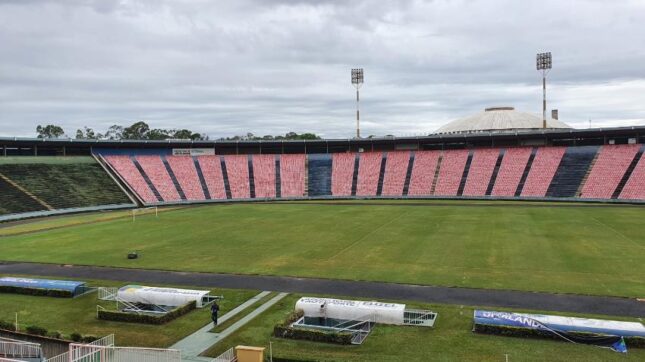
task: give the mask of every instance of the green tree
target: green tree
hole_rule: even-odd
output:
[[[103,135],[99,133],[95,133],[93,129],[86,126],[85,125],[84,129],[77,129],[76,134],[76,139],[102,139]]]
[[[140,121],[133,124],[129,127],[124,128],[122,132],[122,138],[130,140],[140,140],[147,139],[146,136],[150,129],[149,125],[142,121]]]
[[[38,134],[37,138],[60,138],[66,135],[62,127],[55,125],[50,124],[45,126],[38,125],[36,129],[37,134]]]
[[[111,125],[113,126],[109,127],[104,136],[105,139],[112,140],[119,140],[123,138],[123,127],[118,125]]]

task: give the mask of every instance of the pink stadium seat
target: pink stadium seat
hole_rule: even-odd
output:
[[[332,156],[332,196],[351,196],[353,176],[355,164],[355,153],[334,153]]]
[[[145,203],[154,203],[158,202],[156,197],[141,174],[132,161],[129,156],[105,156],[106,160],[123,179]]]
[[[521,196],[525,197],[529,196],[534,197],[544,197],[559,166],[561,160],[566,150],[566,147],[540,147],[537,152],[522,190]]]
[[[435,195],[442,196],[457,196],[460,184],[468,157],[469,150],[462,149],[460,150],[448,150],[443,152],[443,156],[435,191]]]
[[[645,200],[645,153],[643,153],[641,157],[633,171],[619,196],[620,199]]]
[[[305,154],[282,154],[280,160],[281,197],[301,197],[305,195]]]
[[[381,196],[402,196],[408,166],[410,157],[410,151],[395,151],[387,153],[386,166],[382,189]]]
[[[599,198],[610,199],[630,164],[641,146],[633,143],[633,145],[608,145],[602,146],[594,164],[582,189],[580,197],[585,198]]]
[[[269,154],[267,155],[253,155],[252,158],[254,180],[255,194],[255,198],[275,198],[276,194],[276,180],[275,159],[275,155]]]
[[[382,159],[382,152],[366,152],[360,154],[358,176],[356,194],[358,196],[376,196]]]
[[[196,170],[193,158],[189,156],[167,156],[166,159],[182,189],[187,200],[205,200],[203,189]]]
[[[522,147],[518,148],[510,148],[506,150],[491,194],[493,196],[505,196],[510,197],[514,196],[529,159],[532,152],[532,148],[526,147]]]
[[[224,156],[231,193],[231,197],[234,199],[250,198],[249,174],[248,161],[247,155],[228,155]]]
[[[434,178],[437,165],[441,151],[416,151],[408,192],[408,196],[426,196],[431,194],[431,189]]]
[[[207,186],[211,199],[226,199],[226,195],[221,167],[220,156],[208,155],[201,156],[197,156],[197,159]]]
[[[500,149],[478,149],[474,152],[463,193],[464,196],[485,196],[492,175],[500,152]]]
[[[135,157],[150,180],[160,194],[164,201],[180,201],[181,199],[173,182],[167,171],[165,166],[161,159],[161,157],[157,155],[141,155]]]

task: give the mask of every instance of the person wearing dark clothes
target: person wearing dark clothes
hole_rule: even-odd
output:
[[[218,306],[217,302],[214,302],[211,307],[211,318],[215,326],[217,326],[218,322],[218,318],[219,304]]]

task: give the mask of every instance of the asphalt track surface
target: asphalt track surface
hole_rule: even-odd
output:
[[[595,296],[502,290],[414,285],[377,282],[270,276],[207,273],[104,267],[13,262],[0,262],[0,274],[13,274],[41,276],[119,281],[141,283],[182,285],[196,287],[265,290],[302,294],[321,294],[346,297],[384,299],[485,307],[493,308],[498,307],[550,311],[608,315],[645,318],[645,302],[630,298]]]

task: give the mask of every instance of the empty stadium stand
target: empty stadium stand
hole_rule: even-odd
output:
[[[356,154],[354,153],[340,153],[332,155],[332,184],[331,190],[333,196],[350,196],[352,193],[352,180],[354,173]]]
[[[275,198],[276,194],[276,178],[275,155],[252,155],[254,189],[256,198]]]
[[[360,154],[358,172],[358,177],[356,191],[356,196],[376,196],[377,189],[383,156],[381,152],[367,152]]]
[[[602,146],[599,152],[598,156],[584,185],[581,192],[580,197],[585,198],[610,199],[638,151],[642,146],[634,144],[632,145],[610,145]]]
[[[441,151],[420,151],[415,153],[411,177],[410,180],[408,194],[410,196],[427,196],[432,195],[432,187],[435,180],[436,173],[439,159],[441,155]]]
[[[598,148],[597,146],[585,146],[581,147],[568,147],[550,184],[546,195],[550,197],[574,197],[588,172],[592,163],[596,156]]]
[[[114,170],[120,176],[143,201],[145,203],[155,203],[162,200],[157,191],[151,188],[151,182],[146,181],[140,169],[137,168],[130,156],[114,155],[110,155],[105,157],[105,158],[108,163]]]
[[[465,173],[468,157],[469,159],[469,150],[465,150],[448,150],[443,152],[442,157],[442,161],[434,194],[440,196],[457,196],[459,188]]]
[[[525,147],[519,148],[510,148],[505,151],[491,194],[493,196],[513,197],[515,194],[526,167],[528,161],[531,155],[532,149]]]
[[[308,195],[312,197],[332,195],[332,155],[328,154],[313,154],[308,156],[308,182],[307,186],[308,190]]]
[[[280,156],[280,188],[282,197],[301,197],[305,195],[305,155],[301,154],[286,154]]]
[[[474,152],[467,179],[462,195],[467,196],[484,196],[486,192],[497,161],[500,153],[500,149],[479,149]]]
[[[222,168],[222,164],[219,156],[204,155],[202,156],[197,156],[196,159],[202,172],[205,183],[207,187],[207,190],[211,199],[227,199],[224,183]]]
[[[178,156],[165,156],[166,160],[169,165],[174,176],[177,180],[181,189],[184,194],[186,199],[196,201],[206,199],[202,185],[196,169],[194,160],[190,157]]]
[[[383,196],[402,196],[407,172],[410,159],[410,152],[406,151],[399,151],[397,152],[388,152],[385,164],[385,172],[381,194]]]
[[[231,198],[236,199],[247,199],[251,197],[249,177],[249,164],[247,155],[225,155],[224,160],[228,181],[230,188]]]
[[[135,156],[135,158],[141,167],[156,189],[163,200],[169,202],[178,201],[182,200],[174,183],[169,174],[160,156],[152,155]]]
[[[636,162],[634,167],[624,187],[620,193],[619,196],[620,199],[631,200],[645,200],[645,154],[642,149],[638,152],[640,156],[639,160]]]
[[[115,182],[92,157],[71,157],[65,158],[43,157],[14,157],[16,158],[0,159],[0,215],[17,214],[31,212],[98,207],[109,205],[132,205],[132,201],[128,197]]]
[[[547,192],[564,154],[567,149],[564,147],[543,147],[538,149],[521,192],[521,197],[544,197]]]

